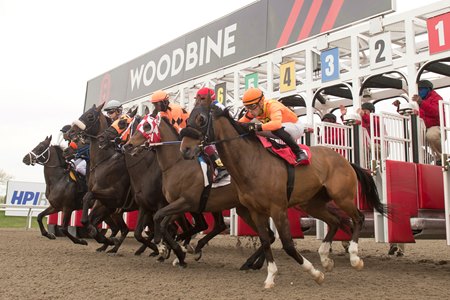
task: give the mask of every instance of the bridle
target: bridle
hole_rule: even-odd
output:
[[[34,166],[36,163],[42,165],[44,165],[49,161],[50,157],[50,144],[42,153],[38,154],[37,154],[32,151],[28,153],[28,154],[30,161],[30,165]],[[45,159],[43,160],[45,161],[40,161],[41,158]],[[47,154],[47,157],[44,156]]]
[[[187,127],[195,131],[201,138],[201,142],[199,146],[201,148],[211,145],[216,145],[216,144],[225,142],[241,138],[249,135],[249,133],[239,134],[238,136],[224,139],[216,140],[214,131],[213,122],[213,113],[211,108],[208,109],[207,118],[202,110],[199,114],[207,121],[200,124],[195,124],[195,120],[190,120],[191,117],[189,117]],[[192,117],[192,112],[191,115]]]

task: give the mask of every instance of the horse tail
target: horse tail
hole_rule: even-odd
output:
[[[369,207],[373,208],[382,215],[387,216],[389,215],[389,210],[388,206],[382,203],[381,202],[375,182],[372,176],[366,170],[355,164],[351,162],[351,164],[356,174],[361,186],[361,190],[363,194]]]

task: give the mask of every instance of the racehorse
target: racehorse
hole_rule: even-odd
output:
[[[127,226],[122,217],[122,212],[129,211],[137,209],[130,191],[130,182],[123,156],[111,149],[99,149],[99,143],[96,137],[109,126],[108,120],[101,111],[103,105],[97,107],[94,105],[73,122],[72,126],[68,133],[69,139],[74,140],[90,138],[90,161],[88,181],[88,190],[83,199],[83,209],[82,224],[87,227],[90,236],[100,243],[106,243],[114,246],[108,253],[116,253],[129,231]],[[97,225],[114,212],[117,212],[116,225],[120,227],[121,237],[117,239],[111,236],[108,239],[102,232],[97,229]],[[99,210],[94,207],[88,215],[89,204],[95,199],[100,202],[107,210]]]
[[[134,156],[126,152],[124,153],[127,170],[130,177],[130,181],[134,196],[134,200],[139,208],[137,224],[134,233],[134,237],[147,247],[142,247],[135,252],[136,256],[140,254],[148,247],[152,249],[157,255],[158,251],[156,245],[151,242],[153,235],[154,228],[153,215],[159,209],[168,204],[164,196],[162,189],[162,174],[161,169],[156,159],[156,155],[155,151],[143,151]],[[100,149],[106,149],[113,147],[122,152],[121,143],[123,142],[121,136],[129,130],[128,136],[132,134],[141,120],[141,116],[136,115],[137,110],[129,110],[126,115],[131,119],[120,134],[115,127],[111,126],[106,129],[97,137]],[[183,231],[184,246],[188,245],[192,235],[206,229],[202,227],[198,232],[190,231],[192,227],[186,219],[184,215],[176,219]],[[150,236],[147,238],[143,236],[143,230],[147,225],[150,229]],[[196,221],[195,226],[200,224]]]
[[[27,165],[32,165],[39,164],[44,166],[44,174],[46,185],[46,197],[50,204],[50,206],[38,214],[37,220],[42,235],[50,239],[55,239],[55,235],[47,231],[44,226],[42,220],[46,216],[61,211],[63,212],[63,222],[61,230],[70,240],[76,244],[87,245],[87,242],[72,235],[68,230],[70,219],[73,211],[81,209],[82,205],[82,199],[86,190],[79,189],[76,182],[70,179],[67,162],[63,156],[63,151],[60,146],[51,145],[52,136],[48,136],[41,142],[30,152],[24,156],[23,163]]]
[[[169,204],[157,211],[154,217],[155,224],[161,224],[161,229],[155,228],[155,243],[160,242],[160,234],[164,232],[171,215],[187,212],[218,212],[235,207],[238,213],[252,228],[256,229],[246,209],[239,202],[236,188],[233,183],[213,189],[208,184],[205,188],[205,180],[199,163],[183,159],[179,150],[180,138],[175,129],[166,118],[154,117],[148,115],[139,125],[137,130],[124,147],[134,155],[146,147],[141,147],[147,140],[151,143],[161,141],[161,145],[155,147],[157,160],[163,172],[163,189]],[[250,257],[240,269],[260,268],[264,261],[260,256],[264,254],[261,249]],[[200,240],[196,248],[196,253],[210,239],[225,229],[222,215],[215,214],[215,222],[221,221],[220,226],[205,240]],[[179,265],[185,265],[183,256]],[[267,218],[266,226],[269,227]]]
[[[180,149],[186,159],[193,159],[205,144],[214,143],[224,164],[235,181],[238,188],[240,202],[250,210],[250,214],[258,229],[258,233],[268,262],[268,273],[265,283],[265,288],[274,287],[274,279],[277,269],[271,250],[265,223],[268,217],[272,217],[277,229],[285,251],[299,263],[305,271],[309,273],[319,285],[325,280],[323,273],[315,269],[311,263],[299,254],[295,248],[289,228],[287,213],[287,207],[297,206],[314,217],[328,223],[329,230],[318,251],[325,270],[332,270],[334,262],[329,256],[332,240],[338,229],[342,224],[338,212],[333,212],[328,203],[333,200],[336,206],[352,219],[352,234],[349,250],[351,266],[359,270],[363,268],[363,261],[358,255],[358,238],[364,222],[364,216],[357,208],[354,203],[359,181],[368,205],[384,215],[388,214],[388,208],[380,202],[375,183],[372,177],[360,167],[350,163],[343,157],[329,148],[318,146],[311,147],[311,161],[309,165],[295,167],[295,179],[288,197],[288,169],[287,164],[267,151],[257,138],[232,118],[227,110],[212,104],[210,100],[194,108],[188,120],[188,127],[182,131],[183,138]]]

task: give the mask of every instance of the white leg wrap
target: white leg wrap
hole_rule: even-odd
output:
[[[329,255],[331,247],[331,243],[329,242],[323,242],[319,248],[318,253],[319,253],[322,265],[325,269],[326,271],[330,271],[332,270],[334,266],[334,262],[333,260],[329,258]]]
[[[364,264],[363,262],[358,255],[358,244],[353,241],[351,241],[350,244],[348,251],[349,251],[351,266],[359,270],[363,268]]]
[[[267,277],[265,281],[264,286],[266,288],[270,288],[274,287],[275,283],[274,282],[275,276],[277,272],[277,267],[275,263],[276,262],[269,262],[267,267],[268,273]]]
[[[303,270],[310,274],[318,284],[321,284],[323,282],[324,278],[324,274],[320,271],[314,268],[310,261],[303,257],[303,261],[304,261],[302,265]]]

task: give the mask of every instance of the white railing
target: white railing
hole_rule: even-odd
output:
[[[10,209],[22,211],[27,211],[26,222],[25,230],[31,228],[32,218],[33,217],[32,213],[35,211],[39,211],[39,212],[47,208],[49,206],[39,205],[22,205],[20,206],[8,204],[0,204],[0,211],[5,211],[8,209]]]
[[[450,247],[450,176],[449,172],[450,146],[450,128],[447,124],[450,119],[450,101],[444,101],[440,100],[439,103],[439,108],[441,136],[442,156],[443,175],[444,193],[445,215],[446,231],[446,242]]]

